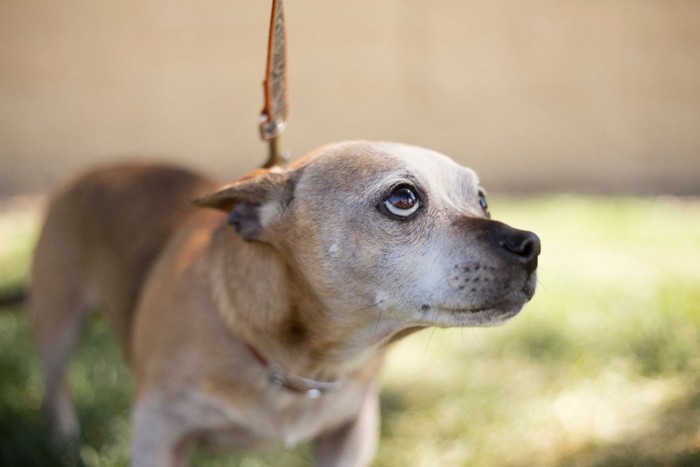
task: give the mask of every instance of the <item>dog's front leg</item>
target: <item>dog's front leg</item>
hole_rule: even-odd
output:
[[[379,436],[379,400],[377,390],[373,388],[366,394],[361,411],[355,419],[330,432],[325,433],[314,440],[314,449],[316,465],[320,467],[361,467],[369,465],[373,460]]]
[[[178,421],[176,417],[170,416],[164,408],[165,404],[155,396],[139,398],[132,412],[132,449],[130,460],[130,467],[189,467],[190,443],[187,442],[186,434],[182,432],[182,420]]]

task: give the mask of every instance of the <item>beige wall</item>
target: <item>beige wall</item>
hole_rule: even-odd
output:
[[[579,190],[700,193],[700,2],[693,0],[466,0],[287,0],[290,59],[291,114],[284,144],[296,157],[325,142],[358,138],[397,140],[433,147],[478,170],[490,190]],[[257,137],[269,2],[258,0],[0,0],[0,195],[44,188],[70,170],[127,155],[145,154],[186,163],[228,179],[260,163],[266,150]]]

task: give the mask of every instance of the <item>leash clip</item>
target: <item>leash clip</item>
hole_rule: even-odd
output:
[[[288,105],[287,98],[286,32],[283,5],[283,0],[273,0],[270,24],[266,72],[263,83],[264,95],[264,106],[259,118],[260,134],[263,140],[269,142],[269,153],[267,162],[262,167],[269,168],[284,165],[287,157],[279,148],[279,137],[286,127],[286,118]]]
[[[269,141],[280,136],[286,128],[286,122],[283,118],[271,119],[266,112],[262,112],[260,116],[260,133],[262,140]]]

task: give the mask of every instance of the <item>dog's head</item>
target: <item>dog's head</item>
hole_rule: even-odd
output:
[[[480,326],[497,324],[515,315],[534,294],[540,241],[534,233],[518,230],[489,218],[485,197],[474,172],[433,151],[395,143],[348,142],[321,148],[285,171],[259,171],[200,200],[200,204],[229,211],[230,222],[243,239],[272,245],[313,288],[317,299],[330,309],[349,314],[347,319],[357,319],[361,315],[409,326]]]

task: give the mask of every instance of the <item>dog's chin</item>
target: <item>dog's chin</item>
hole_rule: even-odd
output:
[[[437,310],[440,314],[438,326],[453,327],[481,327],[496,326],[506,322],[518,314],[526,302],[522,301],[517,303],[504,303],[492,307],[479,309],[469,308],[462,309],[456,308],[438,308]]]

